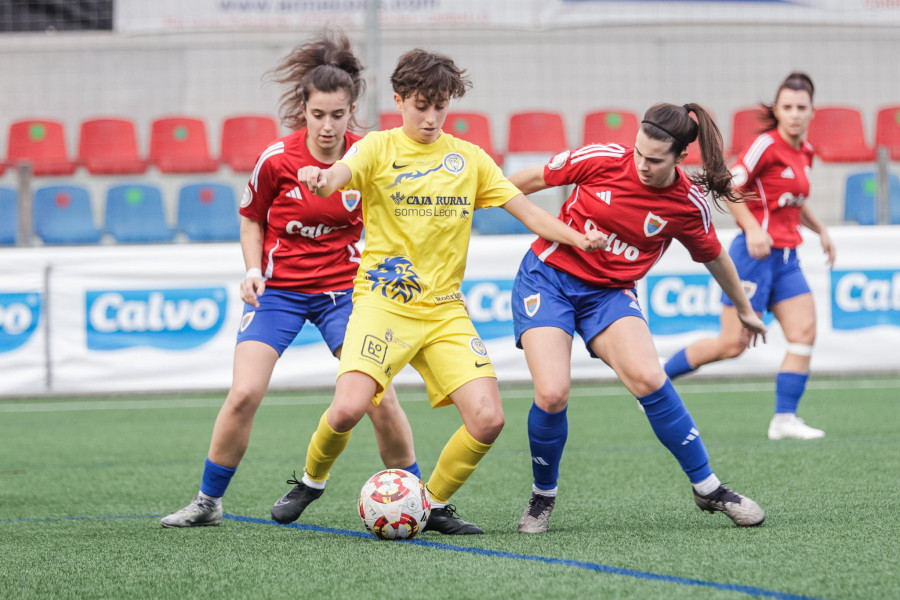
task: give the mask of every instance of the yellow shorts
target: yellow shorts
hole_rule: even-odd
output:
[[[423,376],[431,406],[436,407],[450,404],[449,394],[467,382],[484,377],[497,378],[486,349],[462,303],[451,303],[436,307],[428,320],[403,316],[366,303],[358,303],[354,307],[349,320],[342,350],[338,375],[354,370],[368,374],[378,383],[379,389],[374,401],[378,405],[384,390],[394,376],[409,363]]]

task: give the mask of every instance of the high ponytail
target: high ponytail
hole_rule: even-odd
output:
[[[737,199],[731,184],[732,176],[725,164],[722,135],[710,114],[700,104],[692,103],[681,105],[658,103],[650,108],[645,114],[640,128],[649,138],[659,141],[671,141],[670,151],[677,157],[693,142],[697,140],[701,151],[701,170],[689,176],[692,182],[700,186],[711,195],[717,206],[719,200],[736,201]]]
[[[349,40],[344,33],[325,30],[312,40],[293,49],[269,74],[271,80],[286,87],[279,101],[279,115],[283,123],[292,130],[299,130],[306,126],[304,107],[313,91],[328,93],[342,90],[346,92],[351,106],[355,104],[366,88],[362,74],[363,66],[352,52]],[[349,124],[354,128],[360,128],[352,113]]]

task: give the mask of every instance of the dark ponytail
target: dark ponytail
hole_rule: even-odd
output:
[[[811,103],[814,95],[814,85],[811,79],[806,73],[800,72],[791,72],[785,79],[778,88],[773,102],[770,106],[762,102],[761,107],[765,113],[761,116],[762,128],[758,133],[762,133],[774,129],[778,126],[778,120],[774,113],[774,107],[782,90],[787,89],[798,91],[804,91],[808,92]]]
[[[724,145],[722,136],[716,124],[709,113],[700,105],[693,103],[681,105],[658,103],[650,108],[645,114],[640,128],[649,138],[659,141],[671,141],[670,151],[677,157],[693,142],[698,141],[701,152],[701,170],[689,176],[692,181],[712,195],[713,201],[718,204],[719,199],[735,201],[736,199],[731,183],[732,176],[726,166],[723,149]]]
[[[352,51],[349,40],[344,33],[325,30],[310,42],[296,47],[269,73],[272,80],[287,87],[279,101],[279,114],[283,123],[292,130],[299,130],[307,125],[303,110],[313,90],[328,93],[342,90],[346,92],[351,107],[365,91],[365,83],[361,75],[363,67]],[[349,125],[358,129],[355,115],[351,114]]]

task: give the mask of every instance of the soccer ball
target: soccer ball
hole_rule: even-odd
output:
[[[431,502],[424,484],[414,475],[402,469],[387,469],[374,474],[362,487],[358,502],[359,514],[369,532],[378,538],[388,540],[411,539],[424,528],[431,511]]]

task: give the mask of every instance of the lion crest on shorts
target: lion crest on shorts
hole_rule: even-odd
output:
[[[418,275],[415,271],[409,259],[403,256],[395,256],[387,258],[378,264],[376,268],[366,272],[366,277],[372,284],[371,291],[381,290],[382,295],[392,300],[397,300],[407,304],[413,302],[422,293],[423,288]]]

